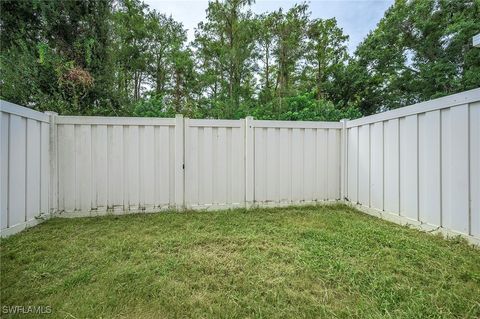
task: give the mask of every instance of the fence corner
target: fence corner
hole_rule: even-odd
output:
[[[58,113],[50,111],[46,111],[45,114],[49,116],[49,153],[50,163],[49,170],[50,168],[49,195],[49,211],[50,215],[56,214],[58,207],[58,174],[57,151],[58,147],[57,142],[57,121]]]

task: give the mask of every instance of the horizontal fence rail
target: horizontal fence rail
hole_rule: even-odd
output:
[[[251,116],[241,120],[209,120],[184,118],[180,115],[171,119],[155,118],[59,116],[54,113],[45,114],[1,100],[0,142],[1,156],[1,236],[12,234],[54,213],[66,216],[83,216],[112,213],[153,212],[168,208],[207,209],[259,206],[273,206],[344,200],[369,213],[398,222],[460,235],[475,243],[480,243],[480,88],[465,92],[350,121],[330,122],[299,121],[272,121],[254,120]]]

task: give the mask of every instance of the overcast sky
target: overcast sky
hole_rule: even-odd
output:
[[[339,26],[343,28],[344,32],[350,36],[349,45],[349,51],[353,52],[362,39],[373,29],[383,16],[385,11],[392,5],[394,0],[312,0],[306,2],[310,4],[311,16],[314,18],[336,18]],[[205,11],[208,5],[208,0],[143,0],[150,8],[173,16],[176,21],[182,22],[184,26],[188,31],[189,40],[193,39],[195,28],[199,22],[205,19]],[[303,1],[279,0],[257,0],[251,7],[252,11],[258,13],[274,11],[281,7],[286,11],[296,3],[300,3]]]

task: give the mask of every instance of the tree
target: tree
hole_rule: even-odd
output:
[[[262,74],[260,76],[261,85],[259,97],[261,102],[269,102],[272,98],[271,86],[272,78],[272,58],[273,60],[272,52],[274,45],[274,35],[273,28],[275,21],[275,15],[271,13],[259,15],[256,20],[256,29],[259,30],[257,40],[258,49],[263,70]]]
[[[138,0],[125,0],[120,4],[113,17],[114,25],[114,44],[117,90],[122,93],[125,99],[132,99],[135,101],[139,99],[141,95],[142,82],[145,80],[149,59],[147,52],[150,39],[147,29],[147,20],[144,11],[147,6]]]
[[[305,31],[308,23],[308,7],[306,4],[296,5],[287,12],[283,13],[282,9],[274,13],[274,31],[276,42],[273,53],[277,62],[277,77],[275,87],[276,92],[278,97],[282,98],[292,94],[291,88],[293,76],[297,70],[298,63],[303,56],[305,51],[305,42],[304,40],[306,35]]]
[[[326,20],[316,19],[310,22],[307,31],[309,41],[307,45],[306,62],[308,72],[313,74],[312,78],[315,85],[316,97],[318,100],[326,98],[328,93],[329,87],[331,83],[335,82],[337,73],[344,67],[348,57],[346,42],[349,36],[344,35],[342,29],[338,27],[335,18]]]
[[[480,32],[480,2],[465,0],[438,0],[410,1],[402,0],[396,2],[387,12],[374,31],[369,34],[356,51],[356,66],[357,88],[361,110],[366,114],[385,109],[391,109],[480,86],[480,52],[471,47],[471,37]]]
[[[109,23],[111,11],[111,2],[106,0],[91,0],[80,2],[54,2],[45,0],[29,1],[13,1],[8,0],[0,2],[2,36],[1,37],[0,66],[3,80],[0,85],[2,98],[42,110],[47,108],[61,112],[76,113],[90,113],[100,106],[111,105],[113,93],[107,75],[111,72],[110,55],[108,50],[109,42]]]
[[[232,117],[239,108],[241,100],[250,98],[246,94],[249,90],[250,83],[249,79],[254,67],[254,47],[255,31],[251,11],[241,11],[251,1],[243,0],[228,0],[222,3],[218,1],[210,2],[207,11],[207,22],[199,24],[196,33],[195,46],[197,50],[199,64],[202,68],[201,73],[206,89],[210,91],[206,93],[215,100],[219,101],[224,113],[228,117]]]

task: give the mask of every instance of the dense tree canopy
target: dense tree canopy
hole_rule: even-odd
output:
[[[356,78],[356,92],[359,106],[363,113],[368,113],[405,106],[417,102],[473,88],[480,87],[480,49],[472,47],[472,37],[480,32],[480,0],[397,0],[394,6],[389,9],[374,31],[372,31],[360,45],[355,53],[355,69],[352,73]]]
[[[337,120],[404,106],[416,102],[480,86],[480,49],[472,47],[471,37],[480,32],[480,0],[399,0],[386,12],[384,17],[350,56],[347,51],[348,37],[333,19],[312,19],[307,3],[300,3],[287,10],[280,9],[259,15],[250,10],[251,0],[210,1],[206,18],[196,28],[194,41],[188,42],[185,28],[172,17],[152,10],[140,0],[94,0],[72,1],[28,0],[2,0],[0,4],[0,98],[41,110],[52,110],[64,114],[93,114],[149,116],[172,116],[178,112],[190,117],[239,118],[249,115],[264,119],[317,120]]]

